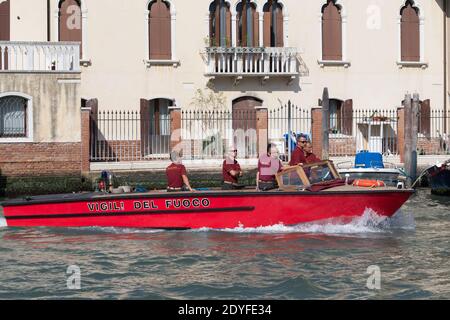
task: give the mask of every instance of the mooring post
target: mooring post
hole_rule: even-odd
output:
[[[329,135],[330,129],[329,131],[330,119],[329,94],[328,89],[326,86],[323,91],[322,102],[322,159],[327,160],[329,159]]]
[[[404,120],[405,118],[404,132],[405,136],[404,141],[404,159],[405,171],[407,174],[407,182],[408,186],[412,185],[412,178],[411,174],[412,162],[412,102],[410,94],[406,94],[404,102]]]
[[[291,119],[292,121],[292,116],[291,111],[292,113],[291,106],[291,102],[289,99],[288,104],[288,135],[287,139],[288,143],[288,159],[289,163],[291,161],[292,153],[291,140],[292,136],[291,134],[292,128]]]
[[[420,99],[419,94],[415,93],[413,96],[412,110],[411,119],[412,126],[411,139],[411,167],[410,176],[412,180],[413,184],[417,178],[417,165],[418,157],[417,153],[418,135],[419,122],[420,108]]]

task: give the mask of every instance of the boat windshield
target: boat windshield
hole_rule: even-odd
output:
[[[300,166],[289,167],[285,169],[277,175],[277,181],[281,190],[295,190],[304,189],[312,185],[319,183],[336,180],[341,178],[331,161],[326,161],[318,163]]]
[[[314,184],[322,182],[335,180],[336,178],[333,174],[331,170],[331,169],[327,163],[323,164],[321,164],[313,166],[308,168],[304,168],[304,171],[309,180],[311,185]]]

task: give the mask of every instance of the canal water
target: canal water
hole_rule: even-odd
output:
[[[267,228],[251,229],[182,231],[150,231],[107,228],[61,229],[38,228],[28,229],[14,229],[5,227],[4,218],[0,219],[0,299],[58,298],[145,299],[433,299],[450,299],[450,198],[433,197],[428,190],[420,190],[393,219],[385,220],[368,211],[365,216],[345,225],[332,221],[300,225],[295,227],[274,226]]]

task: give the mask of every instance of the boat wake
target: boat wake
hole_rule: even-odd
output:
[[[1,216],[0,217],[0,228],[2,228],[7,227],[7,223],[5,218]]]
[[[363,234],[386,233],[392,232],[396,230],[415,230],[415,223],[413,215],[399,210],[392,218],[383,217],[379,215],[371,209],[367,209],[362,216],[353,219],[349,222],[344,222],[339,219],[332,219],[315,222],[301,224],[294,226],[287,226],[280,224],[267,227],[250,228],[240,227],[232,229],[223,229],[222,232],[249,233],[292,233],[325,234],[337,235],[346,234]]]

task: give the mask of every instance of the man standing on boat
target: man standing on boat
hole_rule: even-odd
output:
[[[236,190],[241,189],[244,187],[238,184],[238,179],[244,175],[239,164],[236,159],[237,155],[237,149],[232,149],[234,150],[229,151],[223,163],[223,185],[222,190]]]
[[[279,152],[277,148],[274,144],[269,144],[267,149],[267,153],[261,156],[258,161],[258,171],[256,180],[257,182],[257,190],[263,191],[267,191],[272,190],[278,188],[276,180],[276,174],[282,171],[283,167],[281,160],[279,158]]]
[[[194,191],[191,187],[187,176],[187,172],[185,167],[182,163],[182,158],[179,152],[172,151],[170,156],[172,163],[166,168],[166,172],[168,183],[167,192]]]
[[[304,151],[305,163],[308,164],[317,163],[322,161],[321,159],[316,156],[313,152],[313,147],[311,142],[307,142],[304,147],[303,149]]]
[[[306,164],[306,160],[304,152],[304,147],[308,141],[306,137],[302,134],[297,137],[297,145],[293,152],[292,151],[291,159],[289,163],[290,166],[294,166]]]

